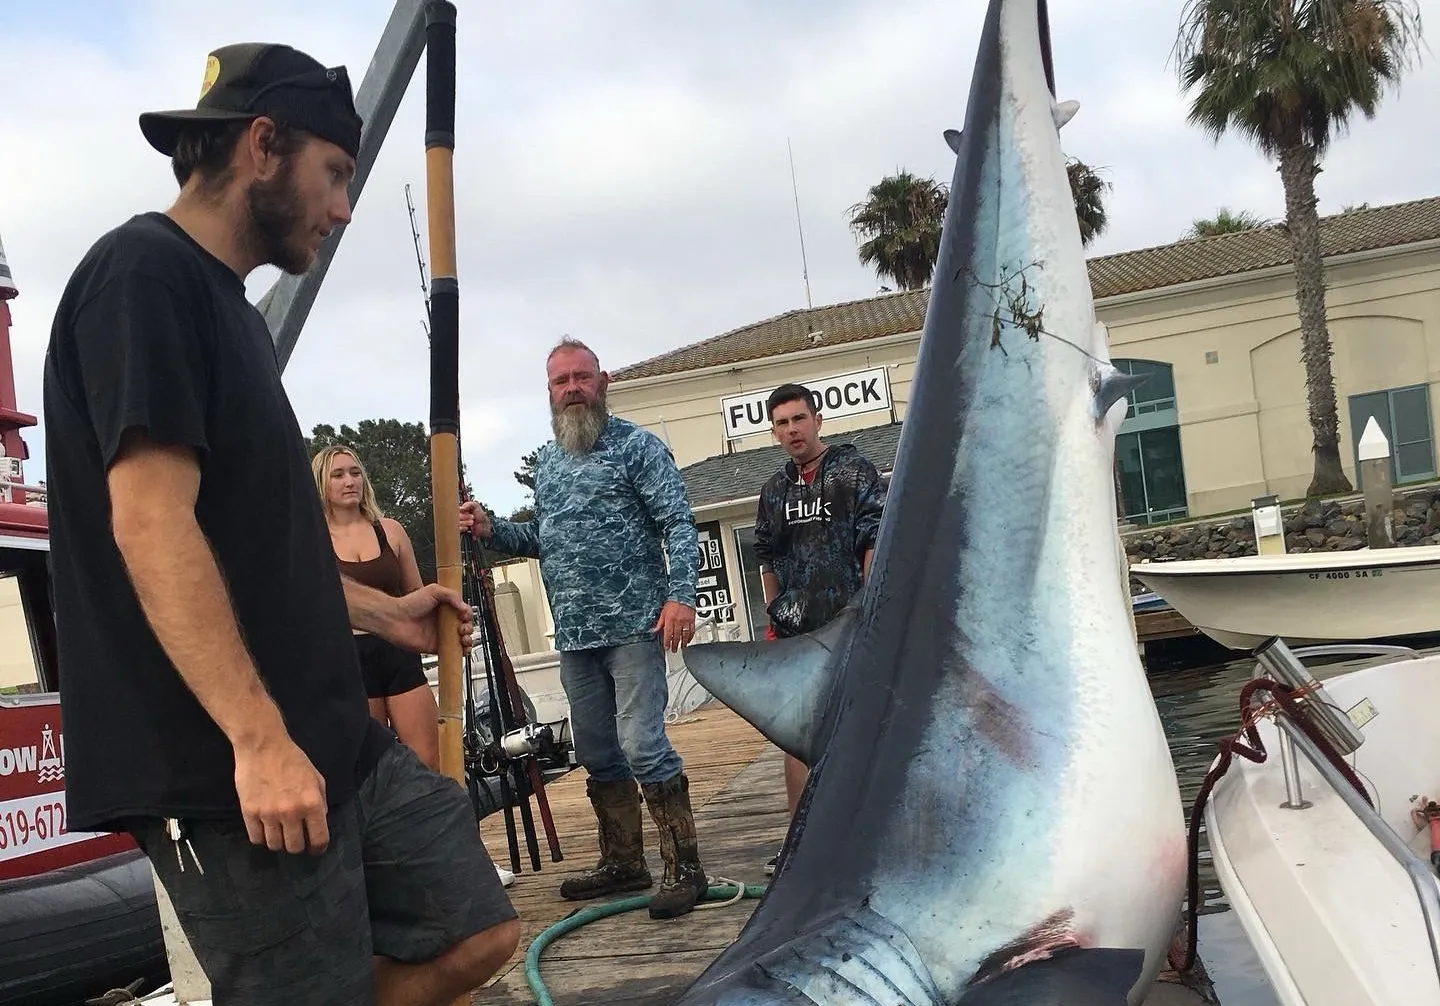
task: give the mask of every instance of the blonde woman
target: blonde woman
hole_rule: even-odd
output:
[[[409,537],[400,522],[381,515],[371,483],[358,455],[348,447],[333,446],[316,453],[311,463],[340,571],[358,582],[398,597],[424,586]],[[372,717],[393,728],[400,741],[409,746],[429,767],[439,770],[438,708],[423,670],[420,655],[400,648],[375,635],[354,630]]]

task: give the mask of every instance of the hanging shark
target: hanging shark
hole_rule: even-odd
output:
[[[772,883],[740,935],[677,1000],[677,1006],[1134,1006],[1148,993],[1176,929],[1185,878],[1186,837],[1175,771],[1135,646],[1115,509],[1113,442],[1135,381],[1111,365],[1106,329],[1097,322],[1059,132],[1078,106],[1056,101],[1045,0],[990,0],[962,131],[945,133],[957,157],[901,441],[868,584],[841,616],[811,635],[774,642],[706,644],[685,650],[687,667],[705,688],[812,770]]]

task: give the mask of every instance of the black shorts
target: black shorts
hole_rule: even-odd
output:
[[[353,636],[359,656],[366,693],[369,698],[376,699],[401,694],[422,686],[428,686],[420,654],[401,648],[378,636],[366,633]]]
[[[408,746],[391,744],[356,796],[329,812],[330,843],[323,855],[276,853],[250,842],[242,822],[185,821],[184,870],[159,820],[130,821],[130,832],[146,852],[173,903],[182,928],[211,984],[214,1006],[335,1006],[373,1003],[372,953],[405,963],[427,962],[466,938],[518,917],[481,842],[468,796],[456,782],[427,768]]]

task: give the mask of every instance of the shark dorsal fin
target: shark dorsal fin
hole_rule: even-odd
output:
[[[946,129],[943,134],[948,146],[955,154],[959,155],[962,134],[962,130],[950,129]]]
[[[858,621],[858,608],[854,602],[837,617],[813,633],[798,637],[747,643],[708,643],[684,649],[685,667],[706,690],[754,726],[773,743],[808,766],[818,757],[817,728],[839,668],[840,659]]]

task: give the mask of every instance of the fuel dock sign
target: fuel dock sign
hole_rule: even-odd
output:
[[[892,403],[887,371],[882,367],[818,380],[797,382],[809,389],[815,409],[825,418],[831,419],[890,410]],[[732,440],[770,431],[771,426],[766,411],[766,402],[774,387],[721,399],[722,415],[727,439]]]

